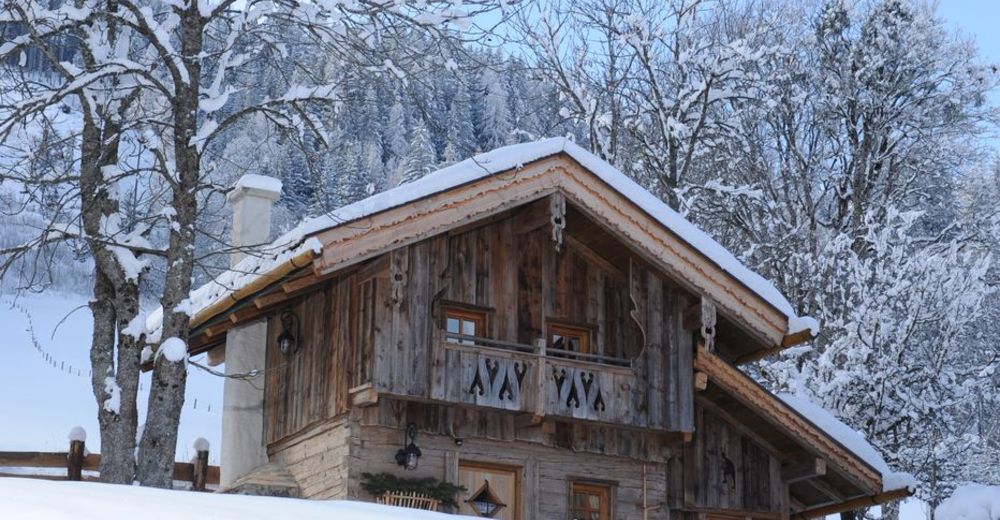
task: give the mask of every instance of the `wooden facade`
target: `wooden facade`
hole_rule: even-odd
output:
[[[569,518],[572,510],[598,518],[718,517],[780,519],[881,492],[875,472],[759,387],[753,389],[734,363],[786,341],[774,312],[736,286],[724,287],[716,265],[697,265],[690,253],[621,202],[617,209],[605,206],[620,196],[587,182],[587,170],[564,158],[547,159],[523,169],[516,178],[493,177],[376,216],[362,226],[322,232],[323,252],[309,267],[293,271],[251,295],[223,321],[204,320],[202,344],[209,348],[235,323],[263,319],[268,323],[264,404],[264,438],[270,460],[287,468],[306,498],[368,498],[359,485],[362,472],[404,473],[393,458],[407,424],[415,424],[422,456],[413,476],[429,476],[453,482],[492,464],[506,494],[515,486],[516,501],[502,518]],[[277,337],[287,331],[290,312],[298,349],[289,355],[279,352]]]

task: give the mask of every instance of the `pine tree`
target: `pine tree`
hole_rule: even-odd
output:
[[[405,159],[404,168],[404,174],[401,184],[415,181],[432,171],[436,163],[434,152],[430,139],[429,133],[423,121],[419,121],[413,129],[413,140],[410,144],[409,150]]]
[[[447,121],[447,140],[444,152],[444,160],[448,163],[455,163],[473,155],[476,151],[475,140],[471,102],[468,89],[465,85],[459,84],[454,97],[451,102],[449,109]]]
[[[484,88],[483,116],[480,131],[480,144],[484,150],[490,150],[507,144],[512,129],[511,125],[506,86],[496,72],[491,69],[486,69],[483,74],[481,82]]]

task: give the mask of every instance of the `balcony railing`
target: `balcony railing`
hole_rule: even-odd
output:
[[[601,422],[646,425],[646,421],[636,404],[644,399],[638,393],[646,390],[637,387],[635,374],[629,359],[548,348],[541,342],[536,346],[460,334],[446,333],[435,346],[434,382],[432,386],[432,398],[453,402],[516,411],[541,416],[547,415]]]
[[[461,334],[453,333],[445,333],[445,340],[450,343],[516,352],[534,354],[542,352],[547,356],[625,368],[631,368],[631,359],[603,355],[571,351],[538,345],[530,345]]]

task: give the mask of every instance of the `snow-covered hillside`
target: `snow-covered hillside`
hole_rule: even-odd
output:
[[[293,518],[299,520],[463,520],[471,517],[451,515],[351,501],[313,501],[294,499],[172,491],[138,487],[75,482],[55,482],[19,479],[0,479],[0,518],[27,518],[45,520],[112,520],[141,518],[145,520],[174,520],[182,518],[209,518],[217,520],[245,520]]]
[[[88,432],[87,447],[92,452],[100,452],[96,406],[89,380],[89,354],[91,319],[86,297],[72,294],[46,293],[18,297],[8,294],[0,295],[0,355],[0,377],[5,391],[0,394],[0,408],[6,425],[17,425],[13,428],[5,428],[0,438],[0,450],[65,451],[68,445],[67,434],[77,424]],[[181,420],[177,453],[178,460],[190,460],[194,453],[191,444],[201,436],[211,442],[210,462],[218,464],[221,423],[222,379],[191,367],[184,409]],[[150,377],[146,374],[141,388],[140,405],[145,405]]]

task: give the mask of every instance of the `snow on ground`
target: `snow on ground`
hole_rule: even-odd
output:
[[[898,520],[927,520],[929,517],[929,509],[926,503],[914,497],[910,497],[899,502],[899,516]],[[882,510],[881,506],[875,506],[868,510],[868,518],[881,518]],[[841,520],[840,514],[826,515],[825,520]]]
[[[97,419],[97,407],[91,390],[89,374],[89,346],[91,331],[91,318],[85,296],[54,293],[20,296],[0,293],[0,413],[4,425],[16,425],[16,428],[4,427],[0,433],[0,451],[67,451],[67,435],[74,426],[82,426],[87,433],[87,449],[96,453],[101,450]],[[206,438],[213,448],[209,458],[212,464],[218,464],[221,429],[222,379],[189,366],[188,388],[180,426],[177,460],[186,461],[194,457],[193,442],[199,438]],[[142,377],[140,405],[144,409],[149,387],[149,373]]]
[[[935,515],[938,520],[1000,520],[1000,486],[989,486],[981,484],[967,484],[956,489],[953,494],[936,508]]]
[[[216,520],[244,520],[293,518],[297,520],[460,520],[467,517],[385,506],[363,502],[335,500],[325,501],[188,492],[82,482],[61,482],[8,478],[0,480],[0,518],[28,518],[42,520],[112,520],[141,518],[145,520],[174,520],[186,518],[208,518]]]
[[[893,471],[884,460],[877,450],[871,445],[863,435],[845,424],[828,411],[803,396],[798,396],[787,394],[778,394],[779,398],[868,464],[882,474],[884,491],[906,488],[915,489],[917,485],[916,479],[911,475],[907,473]]]

